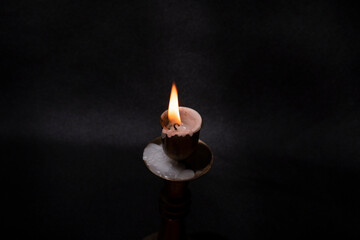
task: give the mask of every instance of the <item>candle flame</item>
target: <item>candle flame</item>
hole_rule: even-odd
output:
[[[168,118],[170,123],[177,124],[181,125],[181,120],[179,110],[178,96],[177,89],[175,83],[176,82],[173,82],[171,92],[169,104],[168,113]]]

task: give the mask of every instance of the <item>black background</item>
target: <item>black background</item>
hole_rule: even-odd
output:
[[[147,170],[142,161],[142,151],[149,141],[160,135],[159,116],[167,108],[172,80],[177,82],[180,105],[196,109],[203,117],[202,139],[211,146],[215,157],[213,169],[205,176],[191,184],[193,204],[187,223],[189,232],[211,234],[216,239],[243,239],[329,237],[344,239],[359,239],[359,171],[360,165],[359,112],[359,11],[350,3],[331,1],[145,1],[34,1],[2,1],[0,10],[1,78],[1,142],[4,150],[1,159],[5,211],[2,218],[11,239],[140,239],[159,228],[157,201],[162,182]]]

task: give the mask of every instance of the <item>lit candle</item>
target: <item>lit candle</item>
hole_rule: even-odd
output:
[[[199,136],[202,123],[202,119],[199,113],[191,108],[183,107],[179,107],[177,90],[175,83],[173,83],[170,96],[169,107],[161,116],[160,122],[163,129],[162,130],[161,139],[162,137],[162,145],[165,153],[171,158],[175,160],[182,160],[187,158],[195,151],[198,144]]]

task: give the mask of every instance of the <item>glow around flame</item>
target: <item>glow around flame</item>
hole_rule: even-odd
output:
[[[181,125],[181,120],[179,112],[179,110],[178,95],[176,87],[175,82],[173,82],[171,92],[168,111],[168,116],[169,122],[174,124],[176,123],[180,125]]]

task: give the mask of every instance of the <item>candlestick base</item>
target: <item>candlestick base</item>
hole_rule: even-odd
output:
[[[147,167],[153,174],[165,180],[164,182],[164,186],[161,192],[159,204],[159,208],[162,221],[162,227],[158,233],[154,233],[143,239],[146,240],[182,240],[189,239],[185,233],[185,218],[190,209],[190,205],[191,195],[188,186],[189,182],[196,179],[205,174],[210,170],[213,162],[213,155],[208,145],[199,139],[199,141],[196,150],[191,156],[180,162],[185,165],[187,170],[195,171],[192,177],[185,179],[174,177],[170,177],[158,169],[156,170],[152,167],[144,160]],[[148,144],[154,144],[161,145],[161,139],[159,136]],[[158,148],[159,151],[163,151],[162,148]]]
[[[152,234],[151,234],[144,238],[142,239],[145,240],[157,240],[158,236],[158,233],[157,232]]]

